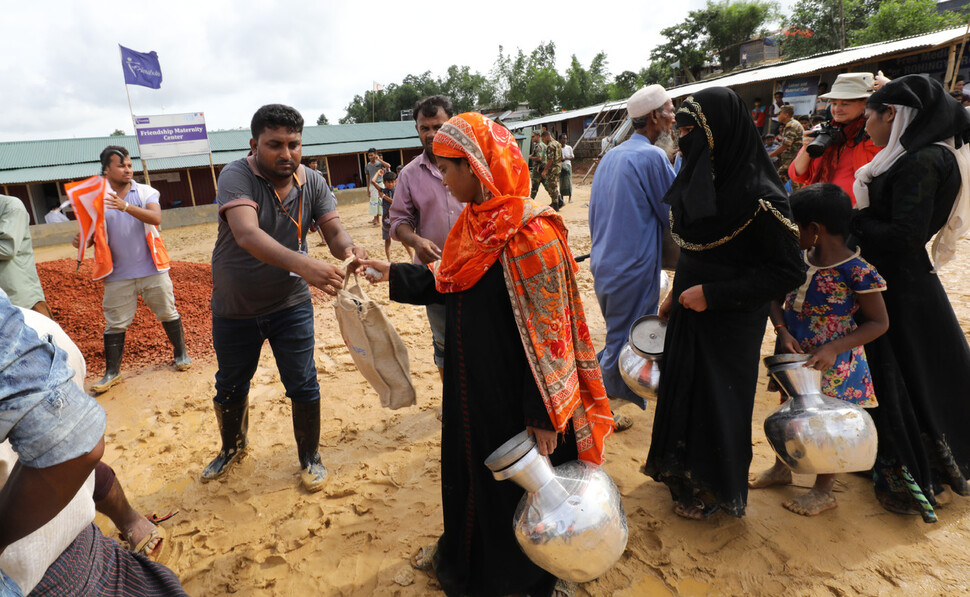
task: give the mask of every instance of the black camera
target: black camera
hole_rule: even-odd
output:
[[[815,158],[820,157],[829,146],[833,144],[840,144],[843,140],[843,134],[840,128],[829,123],[822,123],[815,129],[810,130],[805,134],[816,138],[806,147],[806,151],[811,158]]]

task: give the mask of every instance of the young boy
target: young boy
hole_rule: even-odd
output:
[[[384,241],[385,251],[388,261],[391,261],[390,252],[391,241],[390,234],[390,227],[389,210],[393,199],[394,189],[396,185],[397,174],[391,170],[386,172],[382,169],[375,174],[374,179],[380,176],[383,182],[383,188],[380,195],[382,202],[382,237]],[[412,249],[406,245],[404,245],[412,259],[413,261],[413,256]],[[376,184],[376,180],[372,181]]]

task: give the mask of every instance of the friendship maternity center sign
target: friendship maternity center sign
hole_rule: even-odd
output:
[[[157,115],[147,116],[134,116],[134,126],[140,149],[140,157],[147,160],[191,155],[208,154],[210,150],[203,112],[193,113]]]

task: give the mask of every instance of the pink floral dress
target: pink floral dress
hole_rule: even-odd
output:
[[[858,308],[855,294],[885,291],[886,283],[873,266],[860,257],[858,250],[852,258],[830,266],[818,267],[808,263],[805,283],[787,296],[784,305],[784,314],[787,328],[805,352],[846,335],[857,328],[853,315]],[[865,408],[876,407],[877,403],[864,350],[861,346],[839,354],[832,368],[822,373],[822,392],[828,396],[844,400]]]

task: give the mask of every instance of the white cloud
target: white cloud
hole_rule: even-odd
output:
[[[374,81],[386,84],[427,71],[441,77],[450,64],[466,65],[484,74],[491,69],[500,45],[529,52],[541,41],[555,41],[560,72],[574,53],[586,65],[599,50],[607,52],[611,72],[636,71],[648,64],[650,50],[662,41],[658,31],[683,19],[689,10],[703,6],[703,0],[674,3],[616,0],[605,11],[585,2],[493,2],[488,4],[373,2],[360,3],[328,2],[283,5],[253,0],[179,0],[98,4],[60,0],[5,6],[5,33],[0,39],[0,141],[107,135],[118,127],[132,133],[117,44],[159,54],[164,80],[159,91],[132,85],[129,89],[135,114],[205,111],[209,129],[246,128],[253,111],[262,104],[275,102],[293,104],[312,123],[322,111],[335,123],[355,95],[370,89]]]

